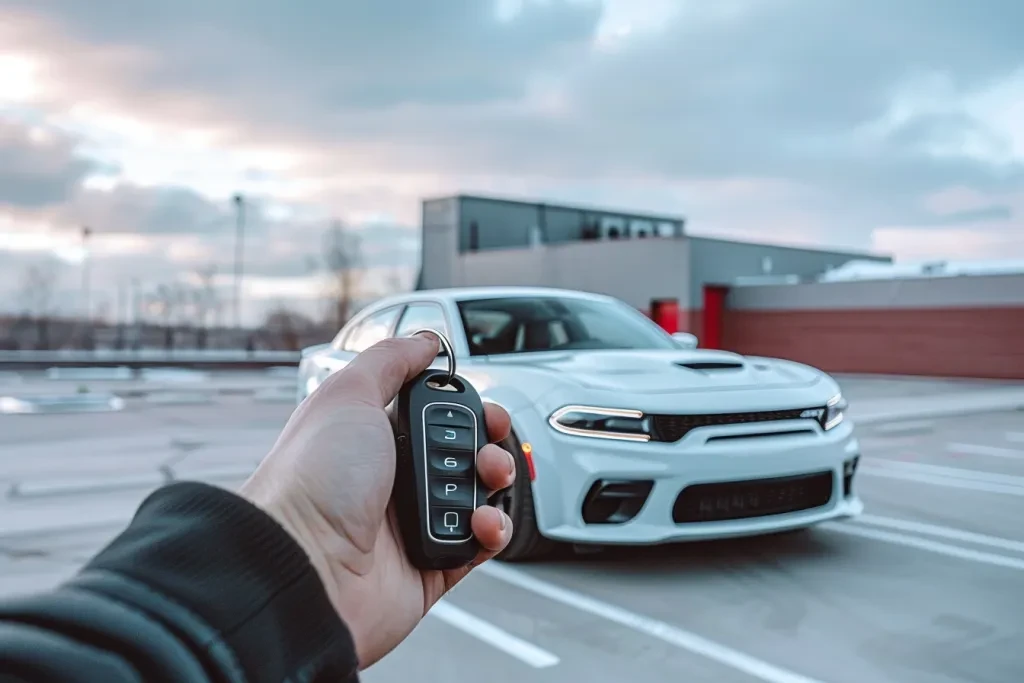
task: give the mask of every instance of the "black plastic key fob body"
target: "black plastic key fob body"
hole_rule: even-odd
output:
[[[471,516],[476,508],[486,504],[486,491],[477,474],[477,453],[488,442],[483,405],[478,393],[467,381],[446,371],[428,369],[404,385],[391,408],[397,455],[394,499],[398,513],[400,529],[407,554],[414,566],[421,569],[448,569],[468,565],[476,556],[480,548],[471,530]]]

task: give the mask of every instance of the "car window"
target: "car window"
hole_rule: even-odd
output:
[[[543,297],[515,297],[460,301],[458,305],[472,355],[485,355],[560,350],[612,349],[678,349],[670,336],[621,302],[568,297]]]
[[[371,315],[357,325],[343,342],[343,350],[358,353],[378,342],[388,337],[399,312],[397,306]]]
[[[424,302],[410,304],[403,313],[397,328],[395,335],[399,337],[407,336],[420,329],[428,328],[438,331],[450,338],[443,310],[438,304]]]

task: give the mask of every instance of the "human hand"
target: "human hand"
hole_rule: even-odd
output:
[[[419,334],[409,338],[384,340],[361,353],[344,369],[330,376],[295,410],[267,457],[239,493],[274,517],[305,549],[323,582],[332,603],[353,634],[362,669],[376,662],[409,635],[431,606],[475,567],[503,550],[512,537],[512,522],[504,512],[488,505],[475,510],[470,523],[482,550],[468,568],[420,571],[409,563],[400,536],[394,507],[390,501],[395,475],[396,458],[393,429],[384,408],[394,399],[403,384],[427,368],[437,356],[440,341],[433,335]],[[514,458],[496,444],[509,436],[510,416],[497,405],[484,404],[489,443],[479,451],[477,465],[480,478],[489,491],[509,487],[515,479]]]

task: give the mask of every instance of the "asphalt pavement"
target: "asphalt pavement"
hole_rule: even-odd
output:
[[[807,532],[733,541],[617,549],[526,564],[488,563],[452,592],[393,654],[363,674],[366,682],[413,681],[445,683],[486,678],[490,681],[681,681],[801,683],[1013,683],[1024,680],[1024,412],[1008,410],[962,416],[888,421],[860,426],[863,459],[857,484],[868,509],[857,522],[827,524]],[[261,401],[243,392],[227,392],[201,403],[154,403],[141,396],[127,399],[123,411],[103,414],[0,415],[0,592],[8,594],[44,589],[65,578],[118,531],[147,492],[167,476],[205,479],[229,488],[237,486],[270,446],[293,407],[285,401]],[[940,394],[955,402],[958,395],[994,386],[981,382],[840,378],[855,407],[920,402]]]

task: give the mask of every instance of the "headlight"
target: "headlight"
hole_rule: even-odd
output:
[[[841,394],[837,394],[827,402],[823,425],[824,430],[828,431],[840,424],[843,420],[845,411],[849,404]]]
[[[551,427],[562,433],[576,436],[646,442],[651,440],[650,420],[639,410],[603,408],[586,406],[566,406],[553,413],[548,420]]]

